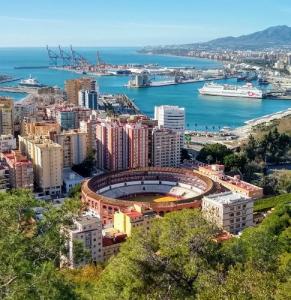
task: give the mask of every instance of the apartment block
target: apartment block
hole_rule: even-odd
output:
[[[22,122],[21,131],[21,135],[24,136],[28,136],[32,135],[39,136],[47,136],[52,132],[60,133],[61,129],[61,128],[60,124],[55,121],[43,121],[41,122]]]
[[[61,267],[65,267],[74,268],[82,266],[92,262],[94,263],[103,261],[102,244],[102,225],[99,218],[91,216],[80,216],[74,220],[74,224],[68,228],[62,229],[66,239],[67,255],[61,257]],[[88,257],[77,258],[75,254],[75,247],[79,247],[77,244],[83,245],[84,249],[88,251]]]
[[[27,158],[24,154],[23,156],[19,150],[14,150],[16,151],[6,152],[1,154],[2,159],[6,162],[7,165],[9,170],[9,174],[10,186],[11,188],[15,188],[28,189],[33,190],[34,182],[33,166],[31,161],[27,159]]]
[[[46,195],[56,195],[61,194],[63,182],[62,172],[63,170],[63,151],[62,146],[52,141],[46,137],[27,137],[19,136],[19,146],[22,153],[28,156],[28,158],[32,161],[33,165],[35,183],[37,188],[42,191]]]
[[[5,152],[10,151],[14,149],[16,149],[16,140],[12,134],[7,134],[9,135],[0,135],[0,152]]]
[[[61,133],[54,135],[54,141],[62,147],[63,151],[63,166],[66,167],[71,167],[78,164],[82,163],[85,159],[87,155],[87,136],[86,132],[82,132],[78,130],[73,130],[69,131],[65,131]]]
[[[123,125],[115,120],[105,120],[98,123],[96,129],[96,136],[97,150],[96,155],[98,168],[113,171],[126,169],[128,165],[128,149],[126,141],[127,141]]]
[[[65,90],[67,97],[67,101],[75,105],[78,105],[78,98],[79,92],[80,90],[84,90],[95,91],[96,89],[96,81],[88,77],[83,77],[85,78],[80,78],[76,79],[68,80],[65,81]]]
[[[14,115],[13,117],[14,111],[14,104],[13,99],[6,97],[0,97],[0,135],[6,135],[13,134],[14,132]]]
[[[158,126],[174,130],[180,132],[181,136],[181,149],[184,145],[184,141],[185,119],[185,109],[181,107],[175,106],[165,105],[161,105],[163,106],[155,106],[154,117],[154,119],[158,121]]]
[[[202,211],[205,218],[214,223],[219,227],[231,233],[236,234],[245,228],[253,225],[253,200],[250,198],[237,193],[231,192],[223,192],[225,193],[215,194],[203,197],[202,202]]]
[[[153,220],[157,217],[157,214],[150,208],[135,204],[134,206],[123,211],[115,212],[114,217],[114,229],[118,230],[119,232],[124,233],[128,236],[130,236],[134,228],[138,228],[142,227],[144,231],[145,230],[149,230]]]
[[[155,127],[152,132],[152,155],[151,162],[153,166],[158,167],[177,167],[180,165],[181,157],[181,136],[180,132],[171,129]]]
[[[127,142],[126,140],[128,151],[128,168],[144,167],[148,166],[148,127],[139,123],[130,123],[126,124],[124,128],[126,136]]]

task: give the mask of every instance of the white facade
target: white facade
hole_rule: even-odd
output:
[[[83,265],[88,264],[90,261],[95,262],[103,262],[102,245],[102,225],[99,218],[94,216],[87,216],[81,216],[74,220],[74,225],[70,228],[66,228],[62,231],[65,233],[67,241],[66,243],[67,247],[67,255],[62,257],[61,262],[61,266],[67,266],[71,268],[79,267]],[[87,258],[83,257],[77,259],[75,255],[75,246],[77,242],[83,245],[84,249],[88,251],[89,257]]]
[[[9,135],[1,135],[0,138],[0,152],[4,152],[14,150],[12,149],[16,149],[16,140],[12,134],[7,134]]]
[[[202,211],[205,218],[214,223],[219,227],[231,233],[235,234],[239,232],[245,228],[253,225],[253,201],[252,199],[237,193],[229,192],[223,192],[225,193],[215,194],[203,197],[202,202]]]
[[[155,120],[158,120],[158,126],[179,131],[181,135],[181,149],[184,145],[184,141],[185,119],[185,109],[181,107],[175,106],[164,105],[162,106],[155,106],[155,112],[154,116]]]

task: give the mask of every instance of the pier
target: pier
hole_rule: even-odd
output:
[[[18,93],[20,93],[33,94],[37,92],[38,88],[32,88],[16,86],[0,86],[0,92]]]

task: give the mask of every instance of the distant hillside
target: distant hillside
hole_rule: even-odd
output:
[[[201,48],[210,49],[221,48],[228,49],[258,49],[265,48],[278,47],[291,46],[291,27],[284,25],[268,27],[267,29],[250,34],[236,37],[229,36],[229,37],[218,38],[207,42],[201,43],[196,43],[180,45],[173,45],[154,47],[145,47],[143,52],[153,52],[158,53],[165,51],[166,49],[170,52],[175,49],[176,50],[182,51],[186,49],[197,49]]]

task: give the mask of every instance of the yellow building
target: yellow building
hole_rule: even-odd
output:
[[[31,160],[33,164],[34,175],[36,186],[46,195],[56,195],[61,193],[63,182],[63,176],[62,172],[63,168],[63,150],[60,145],[55,143],[46,137],[25,137],[19,136],[19,147],[22,153],[28,156]]]
[[[14,107],[14,103],[12,99],[7,97],[0,97],[0,135],[4,135],[13,134],[14,132],[14,124],[13,115]]]
[[[95,87],[96,81],[92,80],[91,78],[85,77],[83,78],[82,78],[67,80],[65,82],[65,90],[67,97],[68,102],[78,106],[78,94],[80,90],[95,90]]]
[[[22,122],[21,127],[21,135],[24,136],[28,136],[32,135],[39,136],[47,136],[52,132],[60,133],[60,126],[57,122],[53,121],[45,121],[41,122]]]
[[[136,228],[143,227],[143,229],[148,230],[150,227],[153,220],[153,219],[157,217],[157,215],[151,208],[142,206],[140,205],[134,204],[134,206],[124,211],[120,211],[115,213],[114,216],[114,229],[118,230],[120,232],[127,234],[127,236],[131,236],[132,229]]]

